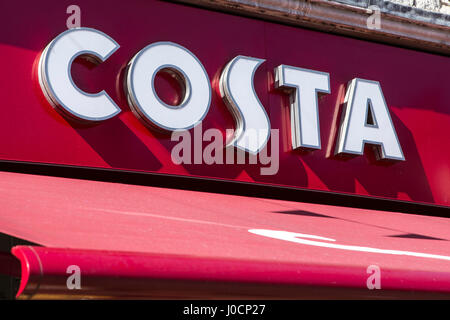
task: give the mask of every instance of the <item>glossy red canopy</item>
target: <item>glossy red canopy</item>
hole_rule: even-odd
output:
[[[450,220],[445,218],[350,208],[191,191],[2,172],[0,176],[1,198],[0,231],[46,247],[15,247],[12,252],[22,260],[22,283],[20,292],[25,297],[41,297],[73,295],[83,296],[162,297],[309,297],[319,296],[346,297],[396,296],[413,292],[450,294],[450,248],[449,241]],[[67,290],[67,268],[70,264],[81,267],[82,291]],[[381,272],[381,290],[367,290],[368,266],[377,266]],[[267,230],[297,233],[289,241],[267,235]]]

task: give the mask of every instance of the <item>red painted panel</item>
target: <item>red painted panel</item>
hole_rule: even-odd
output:
[[[450,67],[450,59],[446,57],[312,31],[170,3],[151,1],[79,1],[82,26],[95,28],[109,35],[122,47],[103,63],[93,69],[78,59],[71,70],[75,81],[84,91],[97,92],[104,89],[123,110],[118,116],[95,125],[83,125],[64,118],[52,108],[42,95],[37,79],[36,66],[41,51],[56,36],[66,29],[66,8],[72,3],[68,1],[42,1],[24,6],[13,1],[0,4],[0,11],[9,13],[0,20],[0,66],[3,76],[0,80],[0,159],[139,171],[246,181],[427,203],[450,206],[450,147],[448,129],[450,125],[448,78]],[[234,126],[233,119],[218,94],[217,81],[224,66],[237,54],[266,59],[255,75],[255,89],[270,118],[272,128],[281,129],[280,168],[277,175],[262,176],[259,169],[265,165],[175,165],[171,160],[171,149],[177,142],[170,141],[170,135],[147,128],[132,114],[123,95],[121,86],[124,68],[133,55],[147,45],[157,41],[172,41],[184,46],[194,53],[204,65],[213,84],[212,107],[203,122],[203,129],[217,128],[223,131]],[[380,81],[405,156],[407,161],[388,165],[374,163],[372,152],[345,161],[325,156],[332,145],[346,83],[354,77]],[[323,96],[319,103],[322,150],[307,153],[289,152],[289,126],[285,95],[273,90],[273,68],[281,63],[330,73],[331,94]],[[162,78],[158,91],[168,99],[173,95],[173,86]]]

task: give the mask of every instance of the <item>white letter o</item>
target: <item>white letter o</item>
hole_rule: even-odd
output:
[[[158,42],[147,46],[134,56],[129,64],[126,79],[126,90],[130,107],[146,123],[171,131],[192,128],[206,116],[211,102],[211,88],[208,76],[201,62],[187,49],[177,44],[169,42]],[[167,69],[176,74],[184,81],[183,85],[185,89],[184,99],[179,106],[172,106],[165,103],[157,96],[154,85],[154,78],[161,69]]]

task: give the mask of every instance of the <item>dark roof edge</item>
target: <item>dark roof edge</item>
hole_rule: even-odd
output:
[[[433,25],[438,25],[448,27],[450,27],[450,15],[443,13],[436,12],[424,10],[419,8],[400,4],[389,1],[383,0],[333,0],[333,1],[349,5],[363,8],[367,8],[370,6],[375,6],[379,7],[382,13],[386,14],[400,17],[415,21],[418,23],[425,23]]]
[[[235,13],[272,21],[311,28],[317,30],[355,37],[375,41],[431,52],[450,55],[450,15],[427,11],[382,0],[339,0],[335,1],[315,0],[306,1],[302,0],[171,0],[175,2],[180,2],[227,12]],[[377,6],[380,11],[380,29],[369,28],[367,21],[375,12],[373,6]]]

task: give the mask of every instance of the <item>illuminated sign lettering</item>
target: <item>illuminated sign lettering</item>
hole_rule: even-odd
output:
[[[210,107],[212,91],[207,72],[199,60],[187,49],[177,44],[169,42],[157,42],[149,45],[137,53],[128,64],[125,85],[128,102],[132,110],[146,124],[169,131],[190,129],[203,120]],[[71,76],[71,64],[77,56],[86,55],[97,63],[103,62],[119,48],[118,44],[107,35],[97,30],[88,28],[74,28],[62,33],[49,43],[41,55],[39,63],[39,82],[43,92],[49,102],[67,115],[79,120],[90,121],[100,121],[115,117],[121,110],[105,91],[95,94],[91,94],[81,91],[74,83]],[[405,159],[380,86],[378,82],[355,78],[350,83],[346,92],[343,117],[336,146],[336,154],[362,155],[365,143],[375,146],[378,159],[401,160]],[[235,119],[236,129],[229,145],[256,155],[265,147],[270,136],[270,121],[253,87],[254,72],[265,60],[252,57],[237,56],[226,65],[220,77],[219,86],[221,95]],[[284,65],[279,65],[274,72],[276,87],[289,92],[290,99],[291,139],[293,149],[301,148],[313,150],[321,148],[318,107],[318,94],[330,94],[330,75],[327,73]],[[179,106],[172,106],[165,103],[158,97],[154,85],[154,77],[159,72],[167,72],[177,79],[183,89],[183,99]]]

